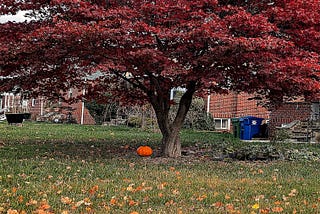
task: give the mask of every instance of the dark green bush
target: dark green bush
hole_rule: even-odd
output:
[[[213,149],[213,153],[214,159],[218,159],[222,160],[225,159],[246,160],[252,161],[263,160],[274,160],[278,159],[283,158],[283,157],[282,153],[278,149],[271,145],[241,145],[243,146],[237,145],[232,145],[227,143],[223,143],[217,147],[216,145]]]
[[[256,161],[260,160],[264,161],[281,160],[286,160],[293,161],[297,160],[314,161],[320,161],[320,154],[319,150],[312,150],[304,148],[294,148],[294,146],[287,145],[286,147],[269,144],[252,144],[248,145],[238,144],[234,144],[226,142],[223,142],[218,144],[214,144],[212,147],[212,155],[214,160],[224,160],[231,159],[235,160]]]
[[[137,116],[132,116],[128,118],[128,125],[129,127],[133,127],[140,128],[142,125],[142,118]]]

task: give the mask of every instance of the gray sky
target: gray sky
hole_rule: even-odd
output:
[[[22,22],[26,20],[31,20],[25,17],[24,16],[26,12],[27,14],[27,11],[21,11],[19,12],[15,15],[10,15],[0,16],[0,23],[5,23],[9,21]]]

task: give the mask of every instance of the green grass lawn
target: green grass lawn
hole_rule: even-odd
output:
[[[160,134],[122,127],[63,125],[39,123],[27,123],[22,127],[10,126],[2,122],[0,126],[0,213],[137,213],[280,213],[320,213],[320,161],[287,161],[259,162],[229,161],[213,161],[208,152],[198,156],[184,156],[178,159],[168,159],[155,156],[148,158],[141,158],[136,155],[135,150],[139,145],[147,144],[152,146],[156,151],[161,138]],[[228,134],[221,134],[210,132],[182,131],[183,147],[204,148],[227,141],[236,144],[240,143]],[[300,145],[304,148],[319,150],[317,146],[305,145]]]

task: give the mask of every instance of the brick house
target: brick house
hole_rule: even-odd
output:
[[[216,130],[223,130],[228,131],[232,130],[232,126],[231,119],[246,116],[253,116],[265,119],[269,121],[269,128],[271,135],[276,127],[280,127],[284,124],[290,123],[296,120],[302,121],[315,120],[320,120],[320,101],[308,102],[303,101],[305,100],[298,100],[284,103],[276,108],[269,110],[261,106],[259,106],[257,101],[248,99],[252,97],[252,95],[245,93],[236,93],[232,92],[228,94],[212,94],[206,98],[207,108],[207,112],[210,112],[214,118],[215,122],[215,126]]]
[[[288,102],[283,104],[272,110],[271,114],[270,115],[270,129],[273,130],[277,127],[281,127],[283,124],[287,124],[293,122],[294,120],[307,121],[313,120],[315,121],[320,119],[320,101],[308,102],[298,101],[294,101],[292,102]]]
[[[48,103],[50,103],[45,97],[41,97],[28,99],[22,99],[21,103],[21,94],[16,94],[9,92],[5,92],[7,93],[2,93],[2,96],[0,100],[0,112],[4,113],[5,112],[11,111],[12,108],[15,107],[19,108],[21,112],[27,112],[31,113],[31,120],[36,120],[40,121],[45,118],[49,115],[54,112],[58,113],[66,118],[70,111],[72,116],[72,117],[76,123],[81,124],[90,125],[95,124],[94,118],[90,114],[87,108],[86,109],[83,102],[78,102],[71,104],[61,102],[57,102],[54,108]],[[80,93],[75,90],[70,90],[68,96],[73,96],[77,95],[72,93]]]
[[[207,106],[206,108],[207,112],[211,113],[214,118],[215,122],[215,130],[221,130],[230,131],[232,127],[231,120],[233,118],[237,118],[245,116],[253,116],[266,119],[269,119],[270,112],[265,108],[259,105],[256,100],[251,100],[248,98],[252,98],[252,95],[245,93],[239,93],[231,92],[228,94],[212,94],[208,96],[206,100]]]

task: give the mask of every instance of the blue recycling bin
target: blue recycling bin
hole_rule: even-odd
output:
[[[245,140],[251,140],[253,137],[254,136],[259,134],[260,130],[260,126],[263,120],[263,118],[260,118],[252,116],[247,116],[239,119],[240,125],[240,139]]]

